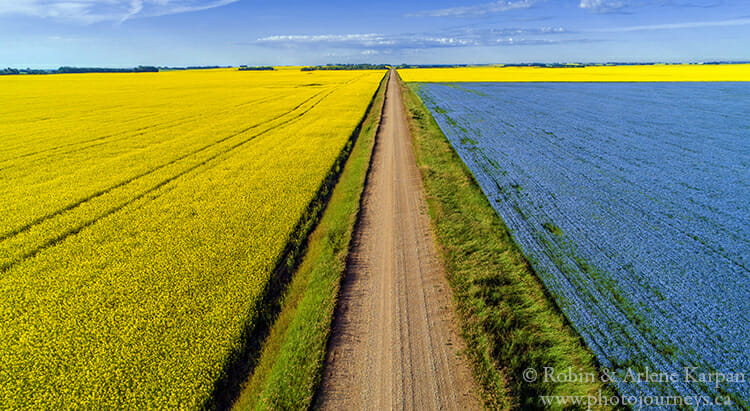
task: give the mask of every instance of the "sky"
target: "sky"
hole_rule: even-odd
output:
[[[663,62],[750,61],[750,0],[508,0],[489,2],[481,0],[336,0],[326,1],[301,0],[0,0],[0,67],[56,68],[62,66],[133,67],[139,65],[174,66],[203,65],[309,65],[333,63],[480,64],[594,62]]]

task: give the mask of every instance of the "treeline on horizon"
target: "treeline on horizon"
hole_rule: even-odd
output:
[[[65,66],[53,70],[28,68],[20,69],[8,67],[0,70],[0,75],[37,75],[75,73],[130,73],[208,69],[229,68],[233,66],[223,66],[213,65],[211,66],[188,66],[184,67],[154,66],[138,66],[134,68],[79,67]],[[615,62],[593,63],[540,63],[536,62],[526,63],[510,63],[493,65],[497,67],[527,67],[568,68],[594,66],[623,66],[664,64],[668,65],[681,64],[710,65],[739,64],[750,64],[750,61],[708,61],[704,62],[680,63],[654,62]],[[299,69],[303,71],[328,70],[386,70],[392,67],[397,69],[418,68],[451,68],[477,66],[494,66],[490,64],[402,64],[394,66],[386,64],[326,64],[328,65],[308,66]],[[254,66],[240,65],[238,71],[272,71],[276,69],[271,66]]]
[[[0,75],[14,75],[37,74],[56,74],[79,73],[127,73],[150,72],[158,72],[159,68],[152,66],[140,66],[133,68],[113,68],[91,67],[76,67],[64,66],[54,70],[30,69],[31,68],[24,69],[6,68],[0,70]]]
[[[390,65],[382,64],[326,64],[328,65],[309,66],[301,68],[301,71],[330,70],[385,70],[390,68]]]
[[[231,66],[199,66],[173,67],[139,66],[132,68],[117,68],[95,67],[79,67],[63,66],[57,69],[48,70],[42,69],[34,69],[28,68],[24,69],[10,68],[0,69],[0,75],[34,75],[57,74],[80,73],[135,73],[184,70],[199,70],[208,69],[227,68]]]
[[[433,64],[429,65],[421,64],[414,65],[410,64],[402,64],[394,67],[398,69],[417,68],[445,68],[468,67],[485,67],[489,66],[502,67],[532,67],[555,68],[568,68],[594,66],[637,66],[666,65],[680,65],[684,64],[697,65],[718,65],[741,64],[750,64],[750,61],[708,61],[704,62],[613,62],[591,63],[576,62],[570,63],[542,63],[538,62],[522,63],[488,64]]]
[[[238,69],[238,71],[271,71],[275,70],[274,67],[270,66],[253,66],[241,65]]]
[[[447,68],[468,67],[470,64],[420,64],[416,65],[412,64],[402,64],[394,67],[397,69],[421,68]]]

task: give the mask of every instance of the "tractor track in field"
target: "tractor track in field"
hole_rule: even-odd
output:
[[[481,408],[477,390],[467,363],[463,358],[463,342],[458,334],[451,291],[435,245],[421,183],[421,179],[414,155],[399,83],[395,72],[391,72],[381,124],[378,132],[366,186],[363,194],[361,216],[356,228],[336,311],[325,363],[322,383],[316,399],[319,409],[407,409],[422,410],[445,409],[461,410]]]
[[[151,113],[131,120],[127,124],[140,122],[145,123],[147,119],[157,119],[164,122],[153,122],[140,127],[112,133],[92,138],[21,154],[14,157],[0,158],[0,163],[12,163],[8,166],[0,167],[0,171],[16,166],[12,162],[20,159],[54,152],[54,156],[78,152],[102,145],[110,144],[117,141],[131,138],[146,134],[169,129],[178,125],[183,125],[188,122],[199,122],[200,115],[192,114],[185,115],[182,112],[180,117],[174,117],[169,114],[155,114]],[[236,104],[212,115],[221,115],[237,111],[247,106],[263,104],[276,98],[276,95],[255,100],[246,101]],[[277,120],[324,93],[328,88],[308,97],[291,109],[278,116],[260,122],[253,125],[255,127]],[[76,148],[64,151],[59,151],[70,147]]]
[[[336,89],[327,93],[321,92],[305,100],[287,112],[268,120],[253,125],[207,144],[140,173],[132,177],[95,192],[85,197],[66,205],[61,208],[43,216],[39,217],[24,225],[0,235],[0,242],[30,229],[35,226],[64,213],[75,209],[84,204],[140,179],[153,174],[160,170],[184,160],[188,160],[194,156],[217,146],[233,138],[294,113],[303,105],[324,94],[308,108],[288,119],[274,126],[252,135],[245,139],[216,154],[201,162],[201,165],[221,155],[226,154],[250,141],[267,133],[290,124],[297,120],[314,108]],[[174,178],[170,177],[164,181],[170,181]],[[185,173],[179,172],[177,177]],[[196,168],[191,166],[189,170]]]
[[[183,160],[188,160],[195,155],[208,150],[252,130],[277,120],[284,119],[280,123],[256,133],[216,152],[188,167],[155,183],[145,190],[129,198],[98,214],[45,239],[39,244],[29,250],[23,251],[16,256],[12,256],[0,265],[0,273],[7,272],[18,264],[61,242],[100,220],[109,216],[146,197],[172,182],[227,154],[263,135],[296,122],[336,91],[339,87],[324,90],[305,100],[286,112],[273,118],[251,126],[190,152],[107,188],[96,192],[78,201],[64,207],[13,230],[0,235],[0,243],[33,228],[67,212],[71,212],[83,205],[142,178]],[[345,85],[357,80],[362,77],[357,77],[343,84]],[[309,106],[296,113],[309,102],[313,102]]]

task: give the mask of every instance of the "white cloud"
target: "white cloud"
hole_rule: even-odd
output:
[[[44,18],[49,18],[88,24],[106,21],[123,21],[136,17],[149,17],[203,10],[223,6],[239,0],[0,0],[0,15],[23,15]]]
[[[603,12],[616,10],[625,7],[629,3],[625,0],[580,0],[579,8],[591,10],[597,12]]]
[[[724,27],[735,26],[750,25],[750,18],[743,18],[739,19],[735,19],[716,21],[693,22],[673,23],[620,27],[609,28],[609,29],[593,30],[591,31],[610,32],[626,32],[637,31],[660,30],[688,29],[710,27]]]
[[[273,47],[294,47],[302,45],[314,45],[343,48],[365,48],[369,49],[389,47],[447,47],[459,45],[471,45],[467,42],[457,39],[418,35],[389,35],[373,33],[361,34],[325,35],[278,35],[259,38],[253,43]]]
[[[380,34],[376,33],[354,34],[300,35],[277,35],[260,38],[250,44],[273,48],[289,48],[308,47],[346,49],[359,49],[370,54],[374,51],[383,52],[389,50],[486,46],[511,45],[535,45],[557,43],[565,40],[550,40],[549,36],[556,37],[567,32],[562,27],[545,27],[537,29],[503,28],[447,30],[429,33]]]
[[[599,13],[617,12],[627,8],[629,9],[650,6],[654,6],[678,8],[709,8],[721,5],[722,0],[641,0],[637,1],[629,0],[580,0],[579,5],[580,8]]]
[[[494,13],[504,12],[514,10],[531,8],[530,7],[539,0],[515,0],[513,1],[499,1],[471,6],[465,6],[425,11],[414,14],[410,16],[425,17],[450,17],[479,16]]]
[[[323,35],[279,35],[269,36],[257,39],[253,44],[256,44],[271,47],[283,47],[292,48],[303,45],[312,46],[323,46],[341,48],[364,48],[371,49],[395,46],[396,39],[392,36],[374,33],[367,33],[365,34],[351,34],[335,35],[331,34]]]

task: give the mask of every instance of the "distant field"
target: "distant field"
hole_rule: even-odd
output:
[[[750,396],[745,378],[750,350],[750,255],[750,187],[747,168],[750,161],[749,83],[584,83],[568,84],[446,83],[412,84],[507,226],[555,301],[610,375],[620,394],[639,397],[660,396],[707,398],[733,409],[750,407]],[[679,376],[673,381],[634,381],[633,374],[647,373]]]
[[[398,72],[405,82],[643,82],[682,81],[750,81],[750,64],[738,64],[736,65],[647,65],[625,66],[591,66],[572,68],[504,67],[479,67],[402,69]]]
[[[363,115],[384,73],[380,71],[301,72],[294,70],[247,72],[216,70],[129,74],[84,74],[0,77],[0,151],[0,369],[0,405],[12,408],[199,408],[208,401],[225,365],[242,346],[242,334],[253,326],[256,304],[304,214]]]

